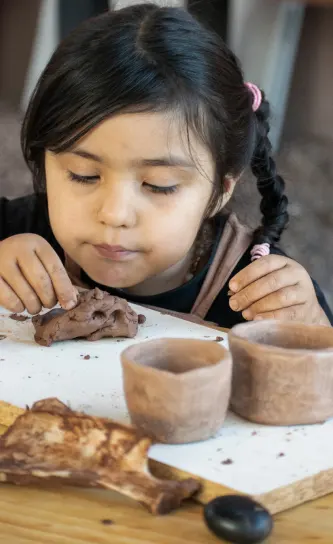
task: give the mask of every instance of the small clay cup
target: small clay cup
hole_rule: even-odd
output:
[[[126,349],[121,355],[125,396],[132,423],[157,442],[173,444],[187,443],[209,439],[216,433],[224,422],[230,399],[232,364],[230,353],[218,343],[203,340],[187,339],[158,339],[134,345]]]
[[[255,321],[250,323],[235,326],[229,333],[229,344],[233,360],[233,372],[231,402],[231,409],[240,416],[257,423],[275,425],[286,425],[309,424],[323,422],[333,416],[333,328],[275,321]]]

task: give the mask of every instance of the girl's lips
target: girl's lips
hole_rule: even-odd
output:
[[[102,244],[104,245],[95,245],[93,246],[99,255],[110,260],[119,261],[124,260],[128,260],[132,258],[136,255],[136,251],[127,250],[121,246],[111,246]]]

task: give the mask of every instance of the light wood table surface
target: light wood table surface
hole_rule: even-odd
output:
[[[7,485],[0,485],[0,542],[8,544],[118,544],[213,544],[221,541],[209,532],[204,523],[202,515],[202,507],[190,502],[178,511],[164,517],[154,517],[139,505],[112,492],[68,488],[50,489],[23,488]],[[272,535],[265,541],[269,544],[333,544],[333,494],[321,499],[275,516],[275,525]],[[114,524],[104,525],[101,520],[112,520]]]

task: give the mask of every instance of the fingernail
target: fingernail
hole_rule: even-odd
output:
[[[76,300],[72,300],[70,301],[65,303],[61,303],[62,308],[66,310],[70,310],[74,308],[76,306],[77,302]]]
[[[234,282],[231,281],[229,284],[230,289],[234,292],[236,292],[238,288],[238,284]]]
[[[231,299],[230,302],[230,306],[232,310],[237,311],[239,308],[239,304],[237,300],[235,299]]]
[[[242,314],[243,318],[247,320],[251,320],[252,319],[252,315],[251,311],[247,310],[245,310]]]

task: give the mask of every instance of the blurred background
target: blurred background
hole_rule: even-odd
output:
[[[291,219],[289,228],[283,238],[282,247],[294,258],[303,264],[321,285],[333,307],[333,50],[333,0],[155,0],[155,4],[184,6],[224,38],[241,60],[246,78],[261,86],[265,91],[272,105],[272,124],[271,137],[278,166],[287,183]],[[134,0],[0,0],[0,194],[11,198],[32,192],[31,177],[22,159],[19,139],[20,123],[36,81],[59,41],[73,28],[83,20],[109,9],[116,9],[139,2]],[[255,227],[259,221],[259,201],[254,180],[246,173],[238,185],[232,207],[242,220]]]

